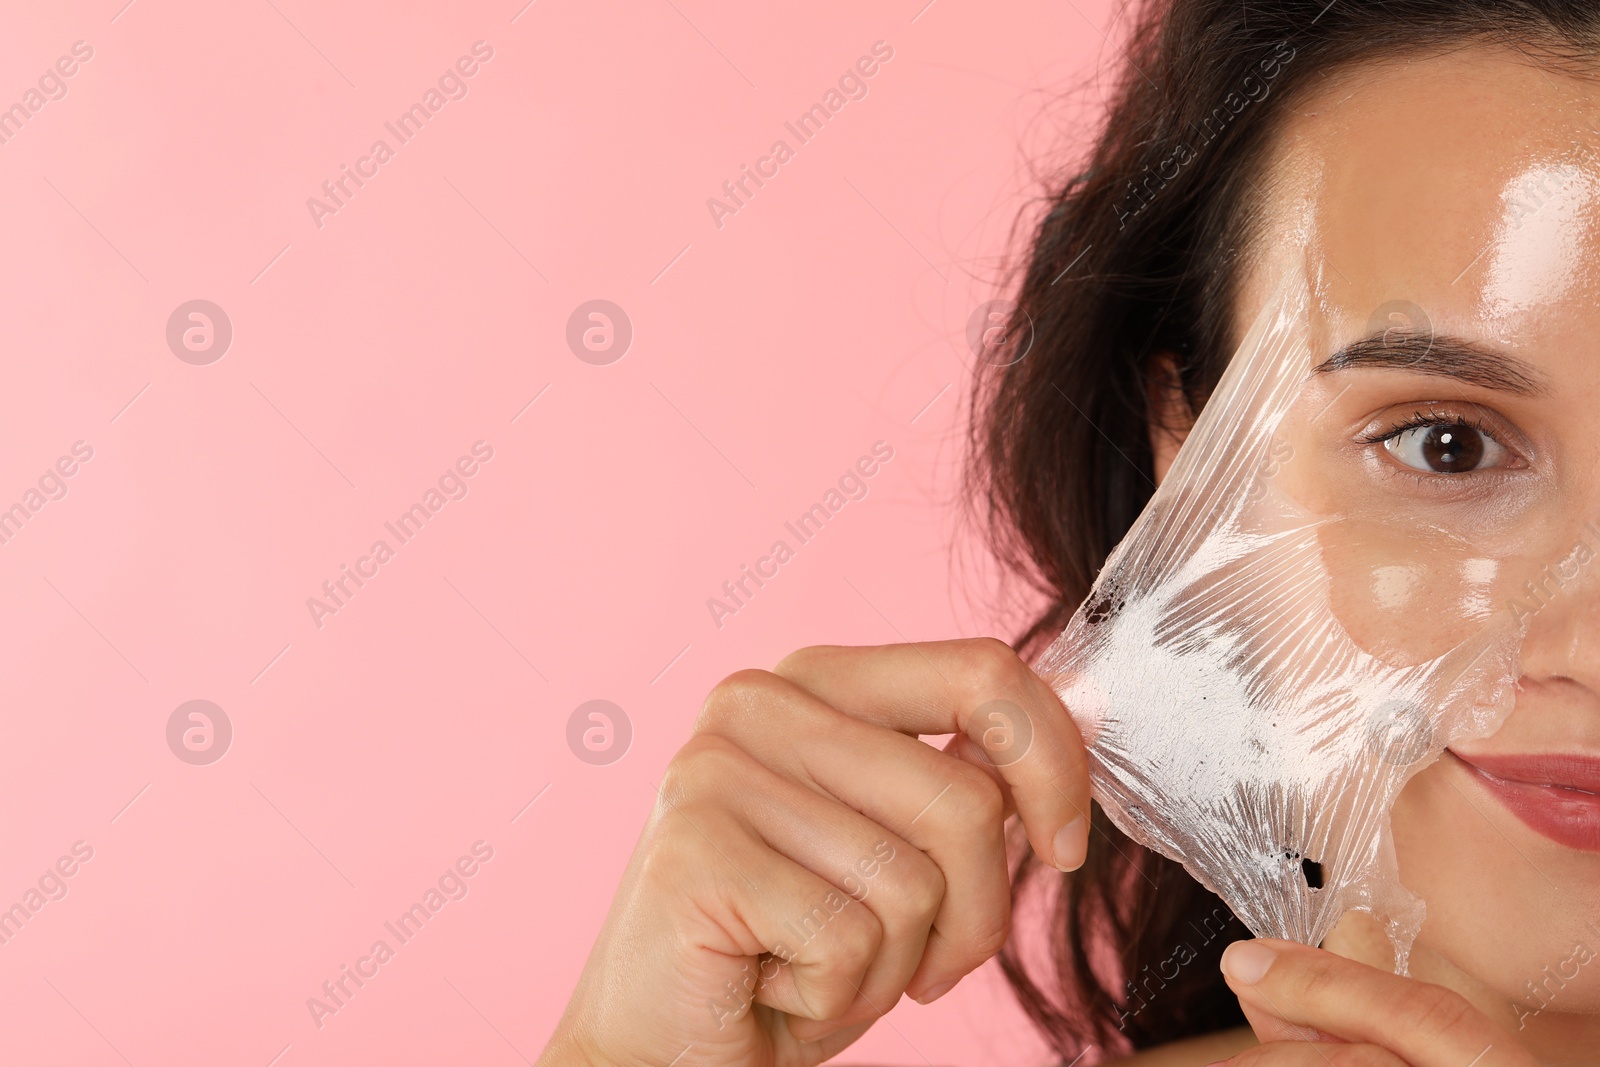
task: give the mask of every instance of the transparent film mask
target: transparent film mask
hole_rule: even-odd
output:
[[[1104,567],[1089,596],[1036,666],[1064,701],[1088,744],[1093,796],[1131,840],[1179,862],[1257,934],[1318,945],[1347,910],[1365,910],[1386,925],[1400,972],[1423,919],[1423,903],[1401,886],[1388,818],[1402,786],[1452,744],[1493,732],[1512,708],[1522,634],[1553,572],[1600,536],[1560,513],[1557,487],[1535,478],[1509,481],[1492,503],[1422,491],[1338,419],[1349,373],[1322,368],[1323,313],[1303,272],[1286,280],[1247,334],[1155,494]]]

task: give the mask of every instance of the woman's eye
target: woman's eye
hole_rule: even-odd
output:
[[[1490,436],[1472,426],[1461,423],[1439,423],[1405,430],[1383,440],[1384,447],[1400,462],[1416,470],[1445,474],[1461,473],[1504,465],[1508,450]]]

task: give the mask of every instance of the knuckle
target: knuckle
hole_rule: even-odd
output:
[[[883,930],[865,908],[852,901],[842,909],[839,917],[842,921],[831,924],[826,951],[833,965],[845,973],[856,974],[862,972],[877,956],[882,940]]]
[[[719,732],[737,723],[759,709],[774,691],[780,679],[772,673],[755,669],[744,669],[729,675],[712,688],[702,706],[695,725],[695,733]]]
[[[958,819],[962,824],[981,828],[998,827],[1004,819],[1004,797],[999,786],[989,774],[966,763],[954,761],[951,795],[952,802],[945,810],[944,815]],[[935,805],[930,814],[938,811],[939,806]]]
[[[937,867],[930,862],[926,866],[926,871],[912,877],[906,896],[906,907],[919,921],[930,922],[937,912],[945,894],[946,886],[944,877]]]
[[[794,959],[797,969],[796,978],[804,1004],[811,1018],[832,1020],[838,1018],[854,1004],[861,979],[878,953],[883,937],[882,927],[867,909],[851,902],[838,914],[832,917],[813,942],[803,945]]]
[[[830,652],[838,646],[817,645],[800,648],[788,654],[773,669],[773,673],[781,677],[793,679],[807,676],[815,671]]]
[[[847,984],[840,982],[831,982],[807,986],[802,993],[802,1000],[811,1018],[820,1021],[831,1021],[838,1020],[854,1001],[855,993]]]
[[[988,773],[966,762],[952,759],[941,764],[939,773],[945,784],[933,803],[918,816],[930,840],[941,840],[953,845],[952,838],[964,846],[981,837],[1002,832],[1005,815],[1005,799],[1000,787]]]
[[[720,856],[734,847],[726,839],[726,823],[703,811],[686,818],[681,807],[658,805],[641,843],[637,859],[638,883],[647,899],[680,902],[701,899],[705,887],[715,883]],[[723,838],[720,847],[707,838]]]
[[[726,791],[731,783],[743,780],[747,758],[734,743],[715,734],[696,734],[682,747],[669,763],[663,773],[658,793],[657,810],[674,810],[717,791]]]
[[[884,888],[887,900],[882,905],[886,923],[897,929],[929,925],[944,899],[946,885],[944,875],[935,863],[918,852],[912,861],[900,866],[891,875]]]
[[[807,1017],[820,1021],[838,1021],[855,1001],[856,991],[847,981],[837,980],[837,976],[816,974],[808,981],[801,983],[798,990]]]
[[[958,641],[954,650],[955,665],[971,695],[981,702],[1002,693],[1014,691],[1025,667],[1013,649],[1002,641],[991,636]]]
[[[673,822],[657,820],[652,825],[638,857],[638,876],[640,884],[648,894],[666,899],[677,899],[682,896],[688,872],[698,865],[688,859],[694,849],[693,842],[683,840],[677,833]]]

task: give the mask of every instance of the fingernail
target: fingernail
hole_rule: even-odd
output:
[[[1087,848],[1087,826],[1083,817],[1079,816],[1055,833],[1052,843],[1053,863],[1060,870],[1067,872],[1074,871],[1084,864]]]
[[[1244,940],[1230,944],[1221,958],[1221,969],[1225,975],[1245,984],[1254,985],[1262,979],[1273,963],[1276,955],[1274,951],[1255,941]]]
[[[950,981],[932,987],[913,997],[919,1004],[928,1004],[935,1001],[950,991],[955,985],[956,981]]]

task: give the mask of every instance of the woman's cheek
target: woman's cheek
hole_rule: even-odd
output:
[[[1326,584],[1318,595],[1360,649],[1392,666],[1409,666],[1437,658],[1479,632],[1500,604],[1499,587],[1507,572],[1486,548],[1504,548],[1505,537],[1475,521],[1470,509],[1437,507],[1402,498],[1373,464],[1327,442],[1333,431],[1312,422],[1296,423],[1291,412],[1245,498],[1251,527],[1268,534],[1313,523]],[[1315,590],[1316,575],[1307,575],[1307,591]]]
[[[1500,561],[1479,555],[1475,546],[1460,538],[1437,530],[1415,529],[1356,520],[1328,522],[1319,532],[1323,561],[1328,572],[1330,609],[1357,645],[1371,655],[1393,666],[1407,666],[1435,659],[1479,632],[1497,609],[1496,580],[1501,572]]]
[[[1392,825],[1402,885],[1425,901],[1426,913],[1411,959],[1411,972],[1416,978],[1457,989],[1497,1022],[1513,1031],[1543,1002],[1547,1007],[1543,1013],[1600,1011],[1600,936],[1585,931],[1600,915],[1581,895],[1561,892],[1507,837],[1520,828],[1490,821],[1510,818],[1477,792],[1464,767],[1448,755],[1415,776],[1404,788],[1393,810]],[[1583,941],[1598,957],[1589,963],[1578,963],[1587,953],[1578,950]]]
[[[1309,389],[1282,423],[1246,500],[1263,532],[1314,523],[1327,584],[1326,601],[1333,614],[1360,649],[1392,666],[1407,666],[1435,659],[1483,631],[1493,619],[1515,628],[1527,614],[1528,592],[1559,580],[1560,565],[1582,534],[1575,517],[1548,477],[1451,483],[1452,476],[1404,470],[1377,445],[1351,442],[1348,411],[1338,418],[1318,411],[1335,411],[1317,390]],[[1367,398],[1357,409],[1377,402]]]
[[[1269,544],[1313,532],[1322,568],[1282,591],[1272,608],[1288,621],[1314,626],[1325,608],[1361,650],[1391,666],[1406,667],[1437,659],[1498,623],[1513,632],[1549,596],[1540,592],[1561,582],[1562,567],[1583,533],[1548,464],[1454,475],[1410,469],[1378,443],[1359,439],[1356,428],[1406,398],[1400,393],[1314,375],[1255,454],[1202,469],[1204,475],[1238,493],[1242,528]],[[1194,488],[1201,497],[1213,488],[1209,483]]]

